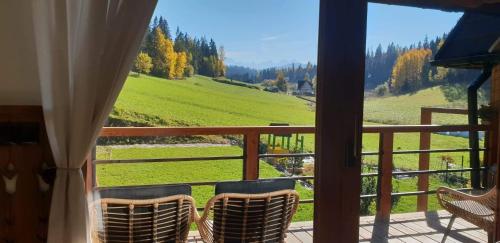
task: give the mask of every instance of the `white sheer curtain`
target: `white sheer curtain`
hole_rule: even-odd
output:
[[[32,0],[33,21],[43,110],[48,137],[58,170],[54,186],[50,216],[48,242],[64,243],[89,241],[88,222],[88,214],[81,168],[85,158],[97,136],[117,97],[127,76],[156,5],[156,0]]]

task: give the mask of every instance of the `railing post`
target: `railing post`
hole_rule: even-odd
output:
[[[491,80],[491,104],[494,109],[498,112],[500,109],[500,65],[496,65],[493,69]],[[499,163],[498,153],[499,147],[499,132],[500,120],[497,116],[493,124],[492,125],[493,127],[491,144],[488,149],[495,152],[490,155],[492,164],[495,163],[498,167]],[[500,200],[498,200],[498,193],[500,189],[497,186],[497,206],[495,212],[495,217],[497,221],[494,234],[493,241],[500,241],[500,224],[497,222],[500,218]],[[497,167],[496,177],[495,181],[496,185],[500,185],[500,178],[499,173]]]
[[[431,134],[427,132],[420,132],[420,145],[419,150],[429,150],[431,146]],[[428,191],[429,185],[429,174],[419,174],[418,177],[418,184],[417,182],[418,191]],[[417,195],[417,211],[427,211],[428,207],[428,194]],[[419,153],[419,170],[429,170],[430,154],[428,153]],[[425,108],[421,108],[421,125],[430,125],[432,122],[432,112]]]
[[[259,143],[260,133],[252,132],[244,135],[244,147],[243,154],[244,158],[243,165],[243,180],[257,180],[259,177]]]
[[[378,180],[377,184],[378,188],[377,197],[377,218],[384,221],[388,222],[390,218],[391,209],[392,205],[392,183],[393,161],[393,148],[394,132],[380,132],[379,145]]]

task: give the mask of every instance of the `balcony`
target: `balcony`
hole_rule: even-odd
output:
[[[455,173],[470,174],[470,178],[480,179],[485,169],[484,167],[466,168],[447,168],[442,169],[430,167],[430,154],[457,153],[468,153],[474,150],[468,147],[431,149],[431,133],[471,131],[487,131],[488,127],[483,125],[474,126],[462,125],[403,125],[387,126],[363,126],[363,133],[375,135],[378,140],[378,150],[362,152],[363,157],[376,157],[375,171],[363,172],[360,178],[376,178],[376,193],[360,195],[360,199],[374,199],[376,208],[373,216],[360,216],[359,241],[384,242],[388,240],[392,242],[440,242],[449,220],[450,216],[447,212],[433,208],[429,209],[429,202],[436,192],[429,183],[431,175]],[[233,136],[243,140],[241,155],[229,155],[194,157],[96,159],[95,154],[87,169],[87,180],[95,188],[101,187],[96,176],[96,166],[114,164],[155,163],[178,163],[198,161],[221,161],[225,160],[242,161],[241,174],[240,180],[253,180],[262,178],[259,166],[262,160],[275,158],[298,157],[314,157],[314,153],[303,152],[297,153],[259,153],[259,144],[271,141],[266,136],[273,134],[306,134],[313,135],[316,127],[308,126],[265,126],[261,127],[189,127],[169,128],[147,127],[104,127],[100,134],[101,138],[113,138],[191,136]],[[448,239],[451,242],[487,242],[488,236],[484,231],[458,218]],[[288,233],[287,242],[312,242],[312,218],[308,221],[292,223]],[[416,197],[414,213],[391,214],[392,200],[396,197]],[[418,134],[420,140],[419,149],[404,150],[395,148],[395,135],[401,136],[406,134]],[[399,155],[418,154],[418,169],[402,170],[397,170],[394,165],[394,158]],[[396,178],[405,176],[417,178],[416,191],[393,191],[393,182]],[[211,186],[220,181],[201,181],[196,179],[189,182],[179,181],[194,187]],[[292,178],[298,181],[314,181],[314,176],[308,175],[294,176]],[[300,203],[311,207],[314,202],[312,197],[303,197]],[[196,242],[199,238],[194,230],[190,238],[191,242]],[[197,201],[198,210],[203,210],[204,201]],[[479,152],[483,152],[486,158],[488,150],[484,148],[478,148]],[[465,191],[470,191],[474,189],[468,186],[463,188],[456,188]],[[193,178],[204,171],[199,171],[192,174]],[[466,184],[485,183],[485,180]]]
[[[366,216],[360,217],[359,242],[441,242],[450,217],[448,213],[443,211],[425,213],[421,212],[400,214],[392,214],[390,223],[376,222],[375,216]],[[486,232],[467,222],[461,219],[457,219],[451,232],[447,239],[447,242],[487,242],[488,237]],[[286,241],[290,243],[305,243],[313,241],[313,224],[310,220],[306,222],[293,222],[289,228]],[[195,242],[202,243],[199,235],[197,231],[190,231],[189,242]]]

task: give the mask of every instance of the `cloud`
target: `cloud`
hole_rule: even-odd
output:
[[[271,36],[266,36],[261,38],[260,40],[263,41],[271,41],[275,40],[279,38],[279,35],[273,35]]]

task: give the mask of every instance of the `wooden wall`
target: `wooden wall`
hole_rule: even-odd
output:
[[[23,242],[46,242],[47,226],[50,204],[53,177],[54,165],[44,127],[42,111],[40,107],[32,106],[0,106],[0,242],[8,242],[12,243]]]

